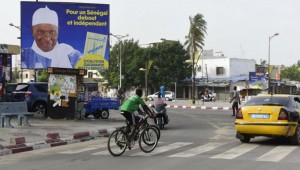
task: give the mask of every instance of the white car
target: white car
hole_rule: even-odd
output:
[[[175,98],[175,93],[172,91],[165,91],[165,100],[168,101],[176,99]],[[148,100],[153,101],[155,97],[156,99],[158,97],[158,93],[160,92],[157,92],[153,94],[147,96]]]

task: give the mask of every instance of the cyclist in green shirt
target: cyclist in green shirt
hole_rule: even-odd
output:
[[[155,117],[153,112],[151,110],[146,104],[142,98],[141,98],[143,93],[141,89],[136,89],[136,95],[130,97],[125,101],[121,107],[121,113],[126,119],[129,123],[127,129],[128,130],[129,130],[131,125],[133,125],[133,129],[132,132],[135,132],[136,128],[136,124],[140,118],[133,113],[136,111],[140,112],[138,113],[143,113],[143,112],[140,108],[141,105],[145,113],[149,115],[152,119],[153,118]],[[130,142],[133,137],[134,133],[131,133],[131,134],[128,139]]]

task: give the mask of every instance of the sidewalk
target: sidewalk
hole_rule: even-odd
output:
[[[110,115],[108,119],[94,119],[92,115],[89,118],[81,120],[62,120],[44,119],[30,118],[29,123],[33,126],[15,126],[15,128],[0,128],[0,156],[5,155],[32,150],[43,148],[51,147],[89,140],[96,138],[108,137],[109,133],[113,131],[117,127],[124,125],[125,118],[120,114],[118,110],[111,110]],[[228,102],[221,101],[213,102],[206,102],[204,103],[196,101],[195,105],[190,104],[193,102],[186,100],[176,100],[174,101],[167,101],[166,103],[168,104],[167,108],[194,109],[222,109],[229,110],[232,105]],[[16,119],[13,119],[11,124],[16,125]],[[146,103],[149,105],[154,103],[150,101]]]

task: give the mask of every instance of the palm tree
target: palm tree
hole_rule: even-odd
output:
[[[189,16],[190,23],[190,27],[188,35],[186,36],[186,40],[184,44],[187,50],[192,58],[192,101],[194,105],[195,103],[195,73],[196,69],[195,64],[195,54],[201,50],[202,51],[203,50],[205,34],[206,34],[206,21],[202,18],[204,18],[202,14],[197,14],[193,17]]]
[[[265,67],[267,65],[267,61],[262,59],[260,59],[260,63],[261,67]]]

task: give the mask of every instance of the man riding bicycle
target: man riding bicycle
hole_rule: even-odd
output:
[[[143,93],[141,89],[136,89],[136,95],[130,97],[122,104],[121,109],[121,114],[125,117],[128,122],[127,131],[128,132],[131,126],[132,125],[133,125],[133,129],[129,137],[128,138],[128,142],[130,142],[133,137],[134,133],[138,127],[137,128],[136,124],[140,118],[133,113],[136,111],[137,111],[141,114],[144,112],[138,107],[141,105],[145,113],[147,113],[150,117],[154,118],[155,117],[154,114],[149,108],[141,97],[142,97]]]

